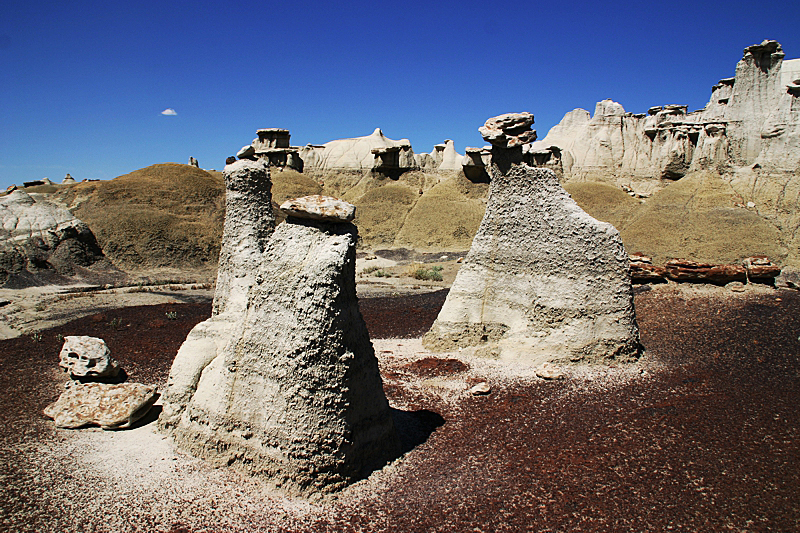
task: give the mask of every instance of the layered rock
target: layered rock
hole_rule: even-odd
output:
[[[434,351],[470,347],[475,353],[537,365],[547,361],[580,360],[594,362],[612,359],[624,360],[636,357],[640,349],[627,256],[618,233],[610,224],[597,221],[585,213],[560,186],[555,173],[548,169],[534,168],[524,163],[522,145],[535,135],[528,129],[533,119],[520,114],[488,121],[482,132],[492,144],[490,196],[483,221],[439,315],[423,342]]]
[[[129,428],[144,416],[145,416],[158,398],[155,387],[134,383],[117,384],[87,383],[83,384],[75,381],[69,381],[65,392],[56,401],[45,408],[44,414],[53,419],[58,427],[74,429],[95,424],[105,430]]]
[[[174,437],[177,446],[219,465],[234,465],[252,473],[265,475],[290,492],[334,491],[364,476],[399,454],[400,446],[382,386],[376,358],[358,307],[355,291],[355,226],[338,218],[317,220],[295,216],[308,202],[292,202],[294,213],[269,236],[249,229],[256,221],[227,223],[237,212],[256,213],[271,219],[269,195],[249,194],[255,206],[229,205],[223,247],[231,252],[219,267],[228,281],[219,285],[215,297],[215,315],[192,331],[178,354],[171,370],[159,427]],[[236,174],[246,175],[250,189],[260,183],[266,169],[248,168],[245,159],[225,168],[227,190]],[[236,201],[245,203],[249,195],[242,193]],[[319,206],[309,204],[309,212]]]
[[[646,114],[630,114],[618,103],[608,100],[599,101],[592,116],[582,108],[570,112],[533,148],[543,148],[554,145],[564,151],[564,173],[567,180],[603,180],[619,182],[658,179],[679,179],[690,171],[727,165],[742,166],[758,165],[780,171],[794,171],[800,164],[800,109],[795,100],[798,96],[793,88],[796,81],[800,81],[800,60],[783,61],[784,53],[777,41],[766,41],[745,48],[742,60],[737,64],[735,77],[723,79],[713,87],[710,99],[704,109],[690,113],[684,105],[653,106]]]
[[[418,167],[409,139],[394,140],[387,138],[380,129],[376,128],[371,135],[355,138],[334,140],[322,145],[309,145],[299,150],[299,156],[303,161],[303,168],[314,170],[331,170],[335,169],[356,170],[372,169],[381,170],[391,170],[410,169]]]
[[[52,273],[67,276],[74,274],[76,267],[86,267],[102,259],[103,254],[88,226],[65,209],[34,197],[20,190],[16,190],[0,199],[0,277],[0,284],[28,285],[36,282],[37,278]]]

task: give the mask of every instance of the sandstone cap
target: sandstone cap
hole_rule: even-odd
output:
[[[319,195],[312,195],[288,200],[280,205],[280,210],[289,216],[323,221],[327,222],[338,223],[351,222],[355,217],[355,206],[347,202],[334,197]]]

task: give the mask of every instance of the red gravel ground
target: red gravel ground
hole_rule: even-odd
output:
[[[332,502],[333,510],[305,523],[257,531],[474,531],[601,532],[620,531],[785,532],[800,531],[800,293],[790,291],[692,299],[676,294],[645,290],[636,295],[637,314],[648,361],[662,364],[659,372],[606,389],[575,379],[498,388],[489,395],[470,397],[455,406],[403,386],[402,373],[415,373],[424,377],[464,371],[457,359],[422,360],[394,369],[386,378],[389,401],[440,415],[446,422],[409,454],[414,457],[393,483],[366,500]],[[133,381],[164,382],[173,356],[191,326],[209,315],[209,304],[178,304],[123,309],[92,316],[41,333],[39,343],[29,337],[0,341],[0,529],[38,531],[56,530],[43,509],[52,508],[46,488],[38,488],[25,442],[54,440],[52,423],[41,418],[41,409],[58,396],[61,384],[52,375],[60,345],[57,334],[87,334],[104,338]],[[446,292],[362,301],[362,308],[373,338],[421,334],[435,318]],[[159,525],[177,533],[191,530],[178,524]],[[146,521],[130,529],[148,531]],[[166,312],[177,312],[177,319],[169,321]]]

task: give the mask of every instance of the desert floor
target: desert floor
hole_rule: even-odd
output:
[[[210,314],[210,290],[172,287],[147,295],[54,298],[28,306],[28,319],[17,302],[0,308],[16,327],[31,329],[33,309],[46,329],[0,341],[0,529],[8,531],[127,531],[216,532],[239,531],[480,531],[603,531],[797,531],[800,521],[800,293],[758,286],[737,294],[720,287],[668,285],[636,288],[636,306],[645,354],[636,365],[564,366],[565,380],[548,381],[537,378],[531,369],[452,354],[430,354],[418,340],[435,318],[447,292],[430,284],[417,290],[362,291],[361,305],[381,366],[385,389],[409,450],[404,456],[333,498],[310,499],[287,498],[265,482],[229,469],[215,469],[177,450],[155,430],[156,409],[132,431],[58,430],[41,410],[58,396],[67,378],[58,370],[59,335],[91,335],[104,338],[132,381],[164,385],[174,354],[192,326]],[[491,387],[490,395],[473,396],[468,388],[485,380]]]

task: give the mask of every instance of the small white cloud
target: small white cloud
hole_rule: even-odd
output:
[[[177,115],[177,113],[174,109],[170,108],[168,108],[161,112],[162,115],[167,115],[172,116]]]

